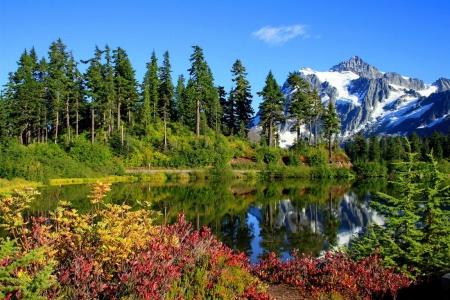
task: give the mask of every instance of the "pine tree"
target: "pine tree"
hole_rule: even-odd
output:
[[[232,97],[235,106],[234,113],[236,114],[235,123],[231,125],[234,127],[234,131],[238,132],[241,125],[241,123],[244,127],[248,127],[250,125],[254,111],[251,106],[252,102],[252,95],[250,90],[251,88],[249,82],[246,78],[247,74],[246,69],[242,64],[241,60],[237,60],[233,65],[231,72],[234,77],[232,80],[236,85],[230,93],[230,98]]]
[[[300,134],[301,134],[300,129],[304,122],[310,118],[311,111],[308,99],[308,97],[310,90],[309,84],[296,72],[292,73],[289,73],[287,80],[288,86],[291,90],[290,101],[288,105],[289,118],[297,120],[294,128],[297,132],[297,142],[300,142],[301,139]]]
[[[325,112],[322,117],[324,133],[325,138],[328,140],[329,150],[329,157],[332,158],[332,147],[333,135],[338,134],[340,131],[340,121],[339,117],[336,112],[335,108],[331,101],[330,101]]]
[[[213,78],[212,73],[204,57],[202,48],[198,46],[192,46],[194,51],[190,58],[191,63],[191,67],[189,70],[190,80],[192,91],[191,95],[195,103],[195,133],[198,138],[200,135],[200,131],[201,111],[205,113],[208,125],[212,125],[214,121],[214,110],[218,105],[218,97]]]
[[[321,100],[318,94],[317,90],[315,90],[310,92],[311,114],[310,118],[311,116],[312,123],[314,123],[314,144],[316,148],[318,145],[318,135],[319,137],[318,129],[319,125],[318,123],[323,113],[323,108]],[[311,129],[311,124],[310,127]]]
[[[115,86],[116,90],[115,93],[117,97],[117,129],[120,130],[121,114],[121,109],[123,109],[127,116],[128,126],[132,127],[132,111],[135,110],[138,98],[137,86],[137,82],[135,78],[135,72],[125,51],[120,46],[117,49],[113,51],[114,68]]]
[[[224,123],[223,123],[227,129],[229,135],[232,135],[236,133],[236,129],[235,127],[236,121],[235,104],[234,93],[233,95],[232,90],[231,88],[228,94],[228,99],[223,103],[222,110],[224,113],[223,115]]]
[[[167,120],[173,120],[175,115],[174,110],[174,88],[171,77],[171,69],[169,52],[167,50],[164,54],[164,58],[163,65],[159,71],[159,78],[160,84],[159,88],[160,108],[160,113],[162,117],[164,125],[164,141],[163,143],[165,151],[167,147]]]
[[[284,100],[283,95],[280,88],[277,83],[271,71],[266,78],[265,85],[262,91],[257,93],[263,99],[259,107],[261,111],[260,117],[261,123],[263,127],[267,132],[267,138],[268,146],[271,147],[273,146],[274,138],[274,127],[285,119],[284,114]]]
[[[175,89],[174,98],[175,104],[174,102],[175,108],[175,116],[174,120],[182,121],[180,122],[183,123],[182,119],[183,111],[183,105],[182,107],[183,102],[183,98],[185,87],[185,79],[183,75],[179,75]]]
[[[368,152],[368,157],[369,161],[380,163],[381,161],[381,152],[380,145],[378,139],[375,135],[371,135],[369,139]]]
[[[160,83],[158,75],[158,68],[156,55],[154,50],[151,56],[151,62],[147,64],[147,70],[141,87],[143,100],[143,114],[145,126],[150,123],[151,119],[155,120],[158,115],[158,111],[159,93],[158,91]]]
[[[415,132],[414,132],[410,135],[409,140],[409,141],[411,148],[411,152],[415,153],[419,153],[420,156],[420,153],[421,143],[419,135]],[[420,159],[421,157],[422,156],[417,157]]]
[[[365,257],[377,251],[386,266],[395,266],[413,276],[419,275],[423,276],[440,275],[450,269],[450,262],[448,258],[450,254],[450,213],[445,209],[450,203],[449,191],[450,186],[441,187],[441,183],[444,177],[442,173],[437,170],[437,163],[434,159],[432,154],[429,155],[430,163],[424,163],[417,160],[417,153],[412,153],[408,142],[407,144],[408,152],[406,161],[394,163],[394,169],[397,176],[392,183],[397,187],[395,196],[382,193],[377,193],[375,201],[371,201],[371,206],[383,217],[385,224],[381,225],[372,224],[367,230],[366,234],[355,240],[350,244],[351,254],[358,259]]]
[[[114,116],[116,113],[116,104],[115,102],[117,98],[116,93],[114,73],[114,69],[112,63],[111,51],[108,45],[106,45],[104,50],[105,54],[105,64],[102,65],[102,75],[103,79],[102,100],[104,109],[103,112],[103,125],[106,129],[109,138],[114,130]]]
[[[223,86],[217,86],[217,91],[221,108],[222,114],[220,118],[220,119],[222,126],[222,131],[225,135],[230,133],[229,128],[230,116],[232,108],[229,107],[227,97],[227,92],[225,92],[225,90]]]
[[[442,133],[439,133],[435,130],[431,136],[430,139],[430,148],[432,149],[434,157],[436,160],[441,161],[443,158],[443,145],[442,147],[443,141],[443,137]]]
[[[19,142],[22,144],[29,145],[31,141],[30,140],[31,129],[34,122],[35,110],[38,107],[35,107],[33,92],[36,84],[33,72],[35,65],[36,64],[25,49],[18,62],[18,70],[10,77],[10,81],[7,87],[10,91],[7,91],[8,99],[7,107],[11,133],[18,136]]]
[[[195,131],[196,133],[197,121],[197,102],[196,100],[197,96],[197,92],[195,88],[195,84],[193,79],[189,77],[186,87],[183,92],[182,103],[182,114],[181,112],[182,124]]]
[[[101,102],[103,91],[103,84],[104,84],[102,71],[103,67],[101,63],[101,57],[103,53],[96,45],[94,54],[94,58],[87,61],[81,61],[84,63],[90,63],[84,75],[85,83],[87,88],[86,93],[89,99],[89,106],[91,114],[90,118],[91,120],[91,143],[94,144],[95,140],[95,111],[101,108]],[[117,114],[120,116],[120,113]]]
[[[63,109],[63,106],[69,96],[68,92],[68,87],[71,83],[67,75],[66,71],[68,63],[69,55],[66,51],[66,47],[59,38],[58,41],[51,44],[50,49],[48,53],[49,57],[48,70],[47,92],[50,110],[49,110],[53,117],[52,125],[52,129],[54,137],[54,142],[57,143],[60,124],[60,115]]]

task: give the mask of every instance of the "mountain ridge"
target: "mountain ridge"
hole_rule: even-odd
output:
[[[324,105],[330,101],[334,103],[338,114],[341,120],[341,141],[348,139],[360,132],[367,136],[372,135],[409,135],[414,131],[421,135],[430,135],[434,130],[443,131],[446,135],[450,127],[450,80],[442,77],[431,84],[425,84],[422,79],[406,77],[394,72],[383,72],[366,62],[358,56],[353,56],[348,61],[344,61],[323,72],[305,68],[299,69],[298,74],[308,82],[311,89],[316,89]],[[288,147],[293,144],[295,136],[291,131],[291,126],[296,122],[288,119],[280,128],[280,147]],[[286,81],[281,88],[288,102],[290,101],[291,92]],[[309,132],[309,128],[303,126],[302,131]],[[286,116],[288,116],[287,109],[285,109]]]

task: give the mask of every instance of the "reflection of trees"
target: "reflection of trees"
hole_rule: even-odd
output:
[[[333,196],[333,192],[331,189],[329,192],[329,197],[328,202],[324,211],[323,223],[323,227],[325,239],[327,243],[325,248],[328,250],[337,245],[337,237],[340,223],[340,219],[338,215],[334,213],[337,209],[336,206],[338,202]]]
[[[234,250],[242,251],[248,256],[252,255],[252,250],[251,243],[254,238],[254,228],[249,226],[247,220],[247,215],[245,211],[237,215],[226,214],[222,217],[220,234],[219,237],[222,242],[229,247]]]
[[[274,252],[279,257],[284,250],[286,233],[286,227],[276,227],[274,223],[275,214],[278,212],[277,206],[277,202],[273,203],[273,202],[263,206],[262,213],[264,219],[262,223],[260,223],[261,230],[260,235],[262,238],[260,245],[264,252],[263,255],[265,255],[269,252]],[[270,189],[267,190],[270,191]]]

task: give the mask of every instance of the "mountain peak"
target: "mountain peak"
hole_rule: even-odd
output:
[[[375,78],[379,78],[384,75],[376,68],[363,61],[359,56],[353,56],[347,61],[342,62],[337,65],[333,66],[329,71],[341,72],[346,71],[350,71],[362,77],[370,78],[371,79]]]

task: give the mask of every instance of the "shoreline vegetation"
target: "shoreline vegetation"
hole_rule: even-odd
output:
[[[175,299],[180,297],[184,299],[213,298],[230,299],[234,298],[262,300],[275,299],[268,291],[268,283],[272,286],[284,284],[296,287],[298,295],[307,299],[321,297],[327,299],[352,299],[380,297],[384,295],[396,295],[400,289],[410,285],[412,281],[408,277],[383,267],[379,258],[372,256],[360,262],[351,261],[347,254],[327,254],[322,258],[293,253],[294,260],[283,263],[273,253],[252,267],[243,253],[236,253],[218,241],[208,228],[194,230],[181,214],[174,225],[153,225],[154,212],[145,205],[140,209],[132,212],[127,205],[104,204],[103,199],[110,190],[110,184],[98,182],[92,185],[92,191],[88,197],[91,205],[91,211],[82,215],[71,208],[69,203],[62,200],[48,218],[32,217],[28,220],[20,219],[17,214],[25,211],[33,201],[34,193],[16,189],[14,195],[2,198],[0,202],[0,226],[11,234],[11,239],[0,239],[0,271],[3,275],[1,279],[0,296],[32,299],[80,298],[99,299],[110,298]],[[348,279],[342,281],[342,276]]]

